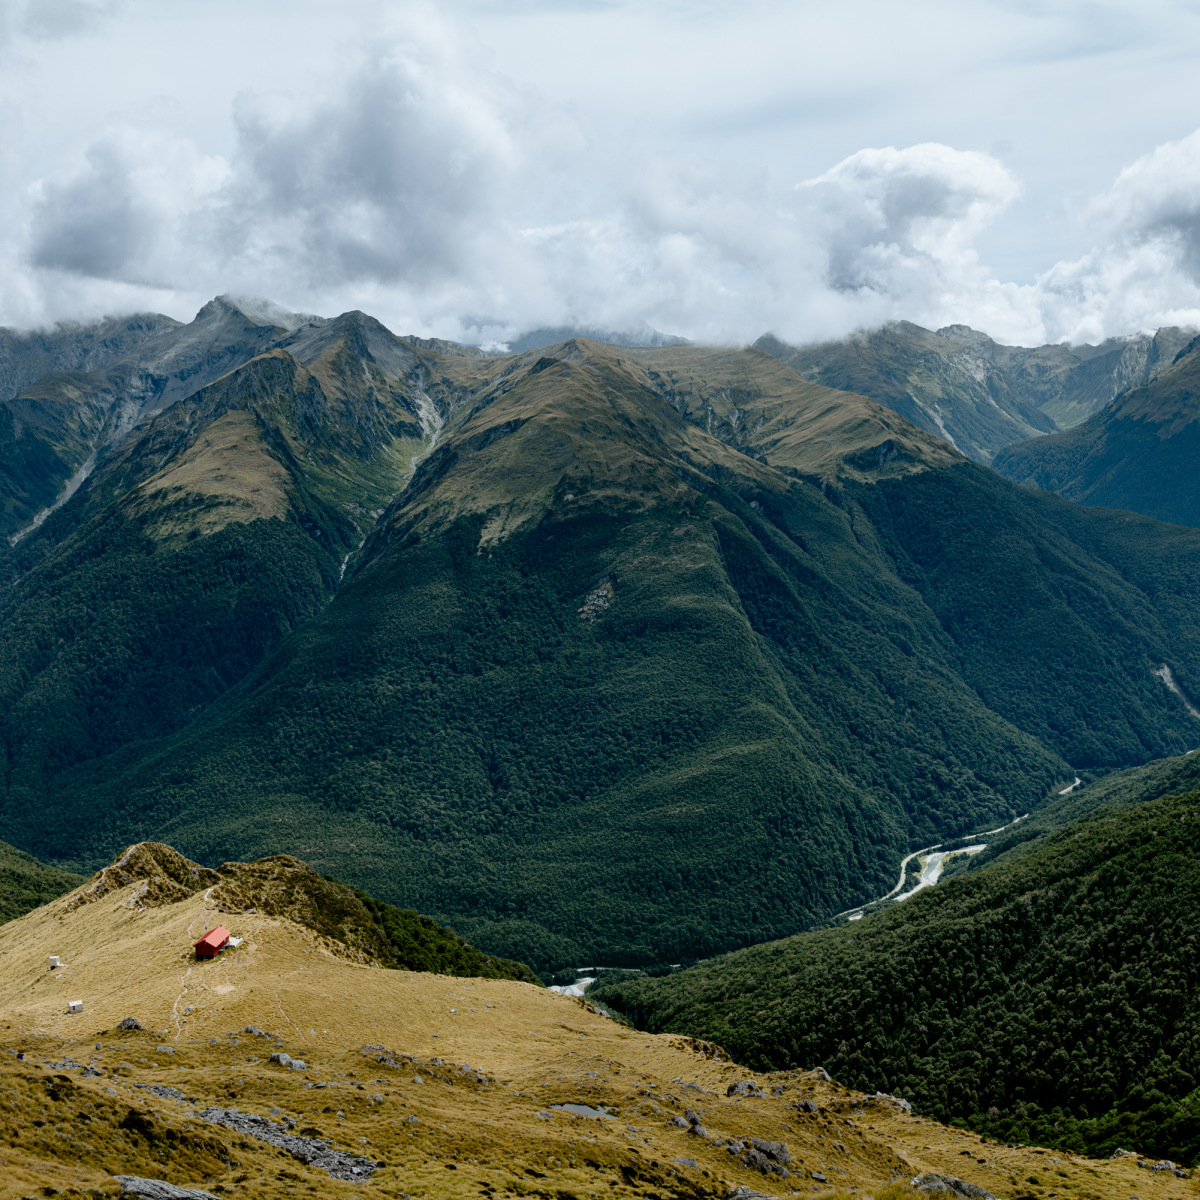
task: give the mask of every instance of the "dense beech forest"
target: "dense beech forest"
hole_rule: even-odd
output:
[[[762,1069],[821,1065],[849,1086],[902,1095],[924,1114],[965,1124],[999,1140],[1040,1144],[1100,1156],[1122,1147],[1191,1163],[1200,1150],[1200,791],[1126,807],[1104,809],[1047,837],[1015,858],[960,876],[859,922],[738,952],[665,977],[609,980],[589,994],[626,1014],[640,1027],[713,1039],[744,1063]]]

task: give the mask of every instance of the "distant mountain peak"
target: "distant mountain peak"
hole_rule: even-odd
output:
[[[602,343],[632,347],[646,347],[653,348],[691,344],[688,338],[662,333],[647,324],[628,331],[621,331],[576,325],[537,328],[523,333],[511,341],[502,353],[517,354],[558,344],[581,338]]]
[[[222,293],[203,306],[196,315],[196,321],[220,314],[240,314],[252,325],[294,331],[306,325],[323,322],[324,318],[315,315],[290,312],[272,301],[259,297],[240,297]]]

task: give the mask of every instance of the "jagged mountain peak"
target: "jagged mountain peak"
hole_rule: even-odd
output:
[[[325,319],[318,316],[292,312],[265,298],[257,297],[240,297],[229,294],[222,294],[207,303],[198,311],[195,320],[199,321],[229,314],[239,315],[251,324],[284,330],[290,332],[309,324],[318,323]]]
[[[358,310],[351,310],[333,318],[317,321],[300,328],[281,341],[281,345],[300,361],[310,366],[319,359],[342,348],[356,357],[377,367],[386,375],[394,378],[405,375],[414,368],[418,360],[410,343],[394,334],[375,318]]]

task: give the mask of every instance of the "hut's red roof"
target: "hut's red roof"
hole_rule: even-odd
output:
[[[199,950],[205,948],[219,949],[226,943],[231,936],[231,932],[222,926],[217,926],[204,935],[205,936],[195,943],[195,949]]]

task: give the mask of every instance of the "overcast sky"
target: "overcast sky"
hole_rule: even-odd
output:
[[[900,317],[933,327],[963,321],[1008,342],[1082,341],[1200,319],[1200,2],[1037,3],[1033,0],[449,0],[436,4],[231,0],[0,0],[0,322],[21,327],[148,308],[186,319],[216,293],[266,297],[299,312],[369,311],[396,330],[498,344],[529,328],[572,324],[629,331],[645,325],[702,340],[741,341],[771,330],[795,342],[828,337]]]

